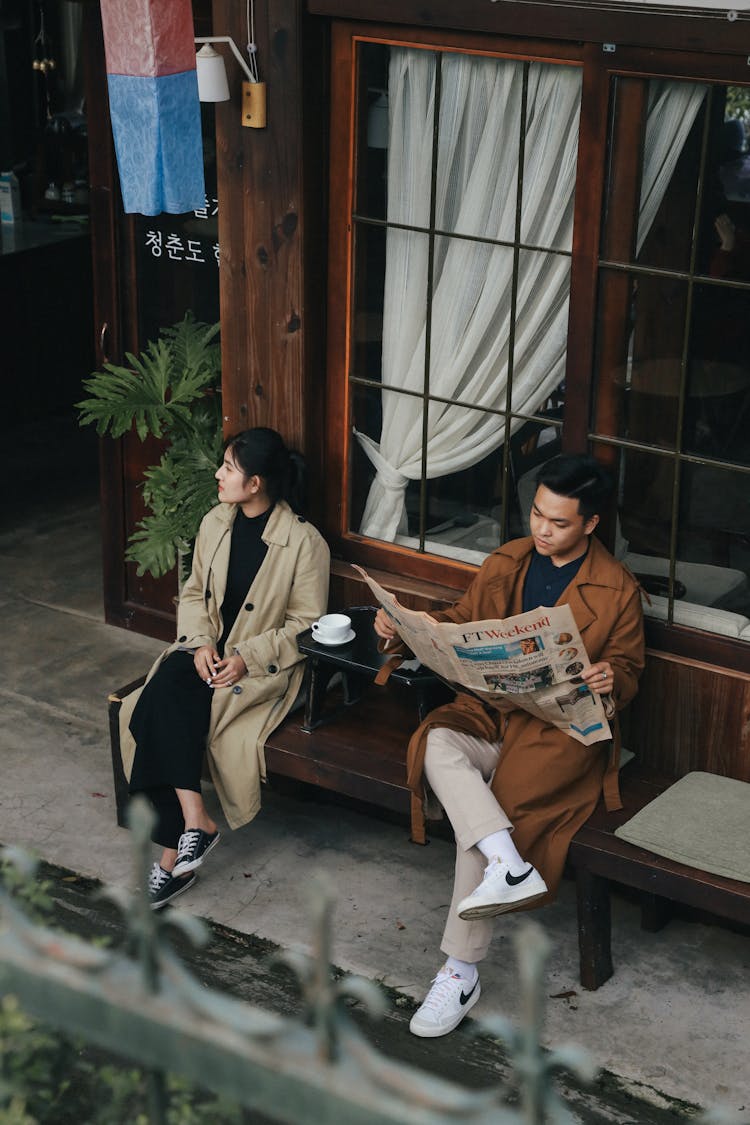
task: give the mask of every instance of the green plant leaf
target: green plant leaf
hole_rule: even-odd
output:
[[[127,352],[127,367],[109,363],[82,382],[89,396],[76,404],[80,425],[95,424],[100,436],[108,433],[114,438],[120,437],[134,426],[141,441],[149,434],[158,437],[191,432],[191,406],[203,396],[209,388],[217,388],[220,381],[220,347],[214,341],[220,325],[207,326],[187,313],[185,319],[173,327],[163,329],[158,340],[150,342],[139,357]]]
[[[173,569],[179,551],[189,554],[203,516],[217,500],[214,476],[223,448],[220,390],[221,365],[220,348],[216,340],[220,326],[203,324],[187,313],[182,321],[161,331],[158,340],[149,342],[141,355],[126,354],[127,366],[106,363],[104,370],[93,374],[82,383],[89,396],[77,404],[80,425],[95,424],[99,434],[117,438],[134,428],[141,441],[150,434],[169,443],[158,464],[144,472],[143,496],[148,511],[130,537],[125,559],[136,563],[138,576],[148,572],[158,578]]]
[[[215,474],[222,445],[218,418],[214,414],[213,434],[204,433],[191,442],[183,436],[166,451],[159,463],[145,471],[144,499],[150,511],[138,525],[129,542],[126,559],[136,563],[139,576],[147,571],[157,578],[174,568],[178,551],[189,552],[204,514],[217,502]],[[206,421],[211,419],[207,412]]]

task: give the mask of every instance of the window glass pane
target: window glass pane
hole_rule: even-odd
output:
[[[516,238],[520,223],[526,238],[541,246],[570,247],[581,78],[576,68],[378,45],[359,48],[355,191],[359,217],[354,220],[350,377],[379,383],[379,387],[352,386],[353,424],[358,433],[351,451],[350,531],[472,562],[478,552],[523,529],[515,487],[547,429],[556,443],[562,402],[570,275],[569,253],[521,249]],[[366,183],[376,166],[370,122],[374,90],[387,71],[387,228],[366,219],[377,218],[372,186]],[[437,160],[432,161],[433,103],[440,87]],[[520,217],[516,196],[521,135],[525,144]],[[508,482],[503,480],[503,445],[510,435]],[[431,398],[425,421],[425,394]]]
[[[511,442],[511,489],[509,497],[510,520],[509,525],[509,538],[530,536],[530,512],[536,489],[536,477],[543,463],[561,452],[561,428],[528,422],[516,431]]]
[[[533,63],[529,67],[529,92],[527,104],[521,229],[521,242],[536,246],[570,251],[572,247],[573,220],[582,78],[580,68]]]
[[[441,98],[436,190],[436,227],[441,230],[512,242],[515,233],[519,146],[521,127],[521,104],[526,67],[520,62],[450,53],[441,56]]]
[[[602,255],[606,260],[637,261],[644,265],[683,270],[689,268],[707,100],[707,87],[699,84],[663,80],[620,77],[613,79],[612,95],[613,105],[605,202],[606,221],[602,241]]]
[[[355,222],[353,234],[354,272],[352,324],[351,329],[351,372],[358,376],[379,381],[381,377],[382,359],[383,286],[384,282],[387,231],[385,227]]]
[[[520,142],[523,131],[525,157],[522,176],[521,241],[544,247],[571,249],[582,72],[576,68],[446,53],[441,60],[441,103],[436,194],[436,226],[441,230],[511,242],[516,233]],[[522,110],[525,97],[527,106],[522,130]]]
[[[693,300],[691,354],[688,377],[683,446],[689,452],[750,465],[750,291],[705,285],[696,287]]]
[[[428,302],[428,288],[430,240],[429,235],[398,229],[389,229],[387,233],[385,272],[383,287],[383,347],[382,380],[384,384],[423,393],[425,378],[425,321]]]
[[[598,432],[656,445],[665,449],[675,449],[677,439],[678,409],[688,292],[687,283],[677,278],[644,276],[635,277],[602,270],[597,325],[597,369],[600,373],[597,387],[593,424]]]
[[[648,84],[648,101],[642,155],[642,165],[637,227],[637,261],[644,265],[679,270],[690,269],[699,175],[703,157],[704,127],[713,102],[706,85],[653,79]]]
[[[668,560],[670,549],[675,463],[673,458],[636,450],[623,450],[620,463],[618,499],[619,503],[619,520],[615,535],[615,555],[627,563],[628,552],[637,556],[654,556]],[[639,564],[630,567],[639,572]]]
[[[384,44],[360,43],[357,54],[357,77],[360,94],[357,102],[355,188],[354,211],[359,215],[382,220],[386,218],[387,163],[389,130],[388,75],[389,48]]]
[[[719,174],[725,199],[731,203],[750,203],[750,156],[748,156],[748,141],[750,134],[750,86],[734,86],[726,88],[726,97],[724,103],[724,120],[721,134]]]
[[[750,476],[744,473],[707,465],[686,464],[681,471],[680,512],[676,576],[680,583],[677,592],[680,596],[675,604],[675,621],[719,633],[750,638],[750,587],[747,580],[750,569]]]
[[[415,49],[392,47],[389,54],[388,85],[387,218],[389,222],[422,227],[429,227],[431,210],[431,187],[433,171],[434,102],[437,64],[436,57],[432,52]]]
[[[514,257],[514,250],[485,243],[436,236],[434,256],[430,364],[430,394],[502,410],[506,404],[506,395]]]
[[[521,251],[519,255],[518,278],[513,343],[512,408],[514,412],[528,414],[545,412],[550,396],[557,396],[558,405],[562,402],[560,388],[564,378],[568,327],[568,302],[570,286],[570,259],[565,255],[541,252]]]
[[[364,449],[371,449],[373,444],[377,449],[382,427],[382,396],[380,390],[355,384],[352,387],[352,427],[355,432],[350,443],[349,506],[349,531],[360,532],[368,496],[375,477],[375,466]]]
[[[639,280],[626,272],[601,269],[599,278],[598,307],[596,329],[596,350],[594,395],[592,421],[593,431],[607,435],[625,437],[629,431],[627,414],[632,374],[632,330],[635,314],[635,296]]]
[[[500,544],[502,523],[502,447],[504,421],[500,416],[435,402],[430,404],[429,416],[431,440],[428,446],[424,551],[478,563]],[[409,517],[409,533],[418,533],[419,521],[417,511]]]

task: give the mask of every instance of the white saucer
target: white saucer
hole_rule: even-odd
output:
[[[328,646],[337,646],[348,643],[355,638],[356,634],[354,630],[350,629],[346,635],[339,640],[324,640],[319,631],[314,631],[313,636],[315,642]]]

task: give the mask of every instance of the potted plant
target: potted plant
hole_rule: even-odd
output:
[[[215,473],[223,447],[220,389],[221,361],[217,338],[220,326],[198,322],[189,311],[181,322],[161,330],[157,341],[150,341],[138,357],[126,353],[127,367],[109,363],[82,382],[88,396],[77,404],[80,425],[95,424],[98,434],[118,438],[134,427],[142,442],[149,434],[168,443],[159,463],[146,469],[142,494],[148,511],[130,537],[125,559],[136,563],[138,576],[147,571],[157,578],[169,572],[180,559],[180,582],[192,552],[192,545],[202,517],[216,501]]]

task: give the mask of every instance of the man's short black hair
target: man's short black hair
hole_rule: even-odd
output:
[[[558,495],[579,500],[579,513],[587,520],[594,515],[600,515],[613,488],[613,479],[610,471],[592,456],[587,454],[572,455],[561,454],[546,462],[541,466],[536,476],[536,486],[542,485]]]

